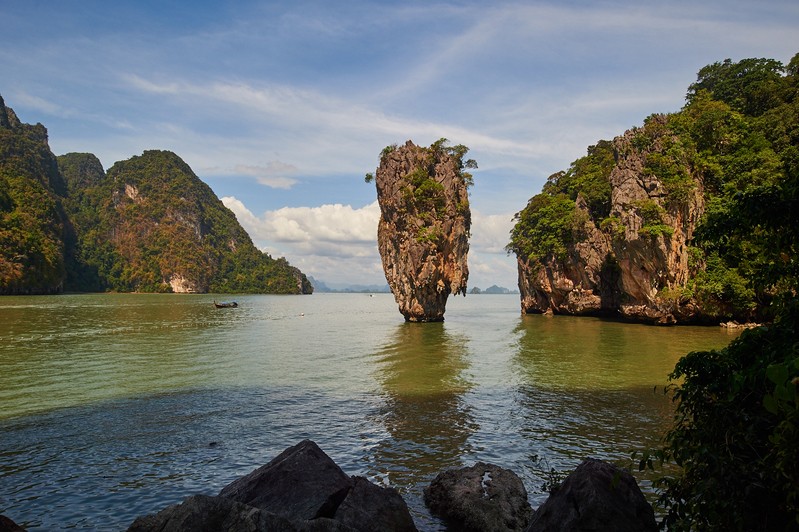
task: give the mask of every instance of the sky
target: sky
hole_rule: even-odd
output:
[[[469,287],[517,286],[516,258],[505,251],[514,217],[541,188],[549,175],[565,169],[599,140],[614,138],[654,113],[678,112],[699,68],[725,59],[770,58],[787,63],[799,50],[799,4],[796,0],[582,1],[302,1],[78,1],[0,0],[0,94],[23,122],[45,124],[53,153],[90,152],[98,156],[105,168],[152,148],[176,152],[236,215],[257,246],[331,286],[386,284],[375,242],[379,215],[374,184],[364,183],[364,174],[375,171],[383,147],[408,140],[426,146],[443,137],[471,148],[467,156],[478,161],[470,194],[472,220]]]

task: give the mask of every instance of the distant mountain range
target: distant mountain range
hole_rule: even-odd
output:
[[[336,284],[331,286],[322,281],[316,279],[311,276],[307,276],[314,289],[314,292],[321,293],[390,293],[390,289],[388,284],[382,285]]]
[[[315,293],[391,293],[390,288],[388,284],[380,285],[338,284],[331,286],[322,281],[316,279],[308,275],[308,280],[313,285]],[[492,284],[492,286],[484,290],[477,287],[472,288],[469,292],[471,294],[519,294],[518,290],[512,290]]]

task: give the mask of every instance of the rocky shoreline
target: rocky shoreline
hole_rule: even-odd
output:
[[[128,532],[191,531],[365,532],[380,531],[412,532],[417,530],[407,505],[396,489],[376,485],[364,477],[349,476],[311,440],[304,440],[284,451],[267,464],[236,480],[222,489],[217,496],[193,495],[156,513],[139,517],[129,526]],[[552,530],[571,531],[657,531],[653,509],[646,501],[635,480],[629,472],[602,461],[589,458],[583,461],[535,512],[531,509],[523,482],[515,473],[496,465],[479,462],[472,466],[440,472],[424,491],[425,503],[432,513],[443,520],[448,529],[469,532],[539,532]],[[0,515],[0,532],[17,532],[25,530],[10,519]]]

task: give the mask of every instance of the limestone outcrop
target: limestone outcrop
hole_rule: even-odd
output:
[[[689,243],[705,208],[702,180],[687,161],[682,169],[684,178],[678,185],[663,182],[652,170],[653,162],[678,140],[665,128],[665,117],[653,116],[644,129],[636,128],[615,139],[612,144],[615,163],[610,171],[610,202],[608,216],[598,219],[583,195],[578,195],[574,205],[572,240],[561,255],[553,254],[533,259],[517,253],[521,305],[523,313],[548,313],[578,315],[609,315],[656,324],[673,324],[703,320],[702,310],[688,297],[683,297],[683,288],[699,266],[691,262]]]
[[[383,151],[375,175],[367,174],[367,182],[374,176],[381,213],[378,230],[378,246],[386,278],[402,314],[407,321],[420,322],[443,321],[447,298],[451,294],[466,294],[468,275],[467,259],[471,219],[468,192],[471,176],[463,169],[477,167],[473,160],[462,161],[467,148],[463,146],[448,147],[444,138],[427,148],[421,147],[408,140],[402,147],[390,146]]]
[[[314,289],[305,275],[284,258],[275,259],[257,248],[234,214],[180,157],[171,152],[152,150],[113,165],[106,173],[99,159],[90,153],[70,153],[56,157],[49,148],[47,129],[41,124],[24,124],[0,96],[0,295],[56,294],[63,292],[194,292],[310,294]]]

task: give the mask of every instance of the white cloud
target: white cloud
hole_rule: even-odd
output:
[[[176,100],[184,101],[189,96],[196,100],[190,105],[213,109],[222,103],[230,105],[242,123],[257,121],[270,127],[280,126],[292,130],[301,130],[305,135],[292,146],[291,155],[296,162],[284,163],[295,168],[302,164],[302,173],[315,172],[329,169],[331,157],[320,157],[320,153],[330,153],[336,159],[346,160],[345,167],[353,163],[351,149],[362,153],[367,140],[371,145],[376,138],[385,138],[400,142],[412,137],[417,142],[431,142],[443,136],[476,149],[492,152],[498,156],[536,157],[536,146],[528,142],[491,135],[456,124],[443,123],[390,114],[362,103],[353,94],[353,99],[340,98],[323,92],[295,87],[270,84],[227,83],[223,82],[205,83],[172,80],[161,82],[147,80],[137,75],[128,75],[131,85],[142,91],[175,96]],[[375,152],[370,158],[377,158]]]
[[[325,282],[342,282],[372,284],[383,284],[384,280],[376,242],[376,230],[380,214],[377,202],[356,209],[349,205],[329,204],[313,207],[283,208],[266,212],[259,216],[254,215],[241,201],[234,197],[223,197],[222,202],[236,214],[239,221],[258,246],[274,256],[284,256],[305,273]]]
[[[482,254],[506,254],[505,247],[510,238],[509,234],[514,224],[513,219],[513,213],[507,213],[488,215],[484,215],[476,211],[472,211],[472,225],[470,243],[470,248],[478,251]]]
[[[285,189],[289,189],[298,182],[296,179],[286,177],[286,174],[295,173],[298,169],[293,165],[276,161],[272,161],[265,166],[237,165],[233,168],[233,172],[243,174],[255,177],[258,183],[272,188]]]
[[[13,94],[14,106],[18,105],[28,107],[50,115],[57,116],[64,118],[70,118],[74,113],[51,101],[25,91],[17,91]]]
[[[382,284],[384,280],[376,239],[377,227],[380,215],[379,205],[376,201],[361,208],[338,204],[327,204],[314,207],[288,207],[266,212],[259,216],[255,215],[236,197],[223,197],[222,202],[236,214],[239,221],[257,245],[274,256],[286,256],[290,262],[307,274],[326,282],[347,282],[369,284]],[[504,250],[512,223],[512,214],[484,215],[473,210],[469,260],[472,286],[499,284],[515,286],[515,264]]]

